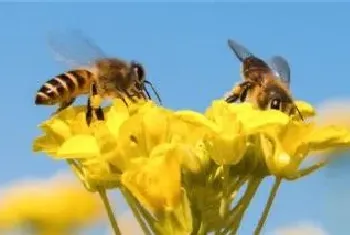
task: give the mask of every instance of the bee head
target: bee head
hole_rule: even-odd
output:
[[[285,113],[291,113],[293,110],[294,104],[291,95],[285,90],[280,86],[274,83],[270,83],[270,84],[266,89],[266,101],[267,106],[266,109],[278,110]]]
[[[278,110],[285,113],[289,115],[299,115],[300,119],[303,120],[303,117],[295,103],[293,101],[292,97],[287,93],[281,90],[279,93],[277,89],[277,91],[270,91],[268,95],[268,100],[269,100],[267,109]]]
[[[131,61],[131,68],[136,74],[137,78],[139,82],[143,82],[145,79],[145,72],[144,67],[141,65],[142,64],[136,61]]]
[[[161,100],[159,95],[157,91],[155,89],[150,81],[146,80],[145,70],[141,63],[135,61],[131,61],[131,68],[136,74],[137,78],[137,82],[136,87],[140,90],[141,90],[145,91],[149,99],[151,99],[151,97],[148,91],[145,86],[145,84],[148,84],[156,95],[161,105]]]

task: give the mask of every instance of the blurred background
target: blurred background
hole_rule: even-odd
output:
[[[46,43],[48,32],[56,30],[79,29],[91,37],[107,54],[127,59],[136,59],[145,65],[148,77],[160,92],[165,106],[172,109],[190,109],[203,112],[213,99],[221,98],[239,79],[239,63],[227,45],[228,37],[237,40],[259,56],[266,59],[277,54],[288,58],[292,71],[292,90],[295,98],[307,101],[315,105],[324,122],[333,121],[349,125],[350,115],[350,75],[347,70],[350,64],[350,54],[348,24],[350,20],[350,3],[321,3],[201,3],[142,3],[0,3],[0,58],[2,79],[0,127],[4,136],[0,140],[2,163],[0,167],[0,201],[4,203],[10,190],[17,187],[41,188],[41,182],[63,186],[61,177],[76,181],[63,162],[54,160],[46,156],[31,153],[32,140],[40,133],[37,125],[48,117],[55,108],[34,106],[34,95],[42,83],[67,68],[55,60]],[[348,161],[343,159],[307,178],[294,182],[284,182],[273,206],[264,234],[277,235],[288,235],[297,234],[320,235],[327,234],[346,235],[350,225],[347,221],[350,205]],[[267,181],[260,190],[247,214],[239,234],[251,234],[267,199],[271,181]],[[119,193],[112,193],[117,216],[121,218],[122,230],[129,234],[139,234],[134,229],[132,217]],[[102,214],[99,219],[94,219],[82,233],[87,235],[111,234]],[[35,190],[29,190],[31,195],[40,194]]]

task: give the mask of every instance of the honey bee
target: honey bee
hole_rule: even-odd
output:
[[[144,67],[138,61],[132,61],[128,62],[121,59],[106,56],[104,52],[80,31],[76,30],[65,32],[49,36],[49,43],[50,47],[59,58],[74,68],[66,71],[45,82],[37,92],[35,98],[35,105],[58,105],[58,109],[53,113],[57,113],[65,109],[72,104],[79,95],[88,95],[86,113],[86,121],[89,126],[95,113],[97,120],[105,120],[104,114],[99,102],[94,102],[94,98],[98,96],[103,99],[120,98],[127,106],[126,97],[132,102],[136,102],[135,97],[145,100],[152,99],[145,85],[149,84],[161,104],[161,98],[150,81],[146,80],[146,72]]]
[[[272,109],[281,111],[290,115],[298,113],[302,121],[303,119],[302,115],[293,101],[292,95],[290,91],[290,67],[286,59],[280,56],[273,56],[268,63],[254,55],[245,47],[232,40],[228,40],[228,44],[235,54],[238,59],[242,62],[240,71],[243,81],[238,83],[226,97],[226,102],[231,103],[238,101],[242,102],[249,101],[255,104],[259,109],[263,110]]]

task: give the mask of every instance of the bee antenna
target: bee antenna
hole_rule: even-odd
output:
[[[146,84],[150,85],[151,88],[154,93],[157,97],[158,100],[161,105],[162,103],[162,102],[159,94],[153,86],[151,82],[147,80],[142,81]],[[146,94],[147,92],[149,97],[149,94],[147,90],[146,89]]]
[[[296,104],[295,107],[302,121],[304,121],[303,117],[300,111],[297,106]]]
[[[149,92],[145,86],[143,84],[143,90],[146,92],[148,99],[151,99],[150,93]]]

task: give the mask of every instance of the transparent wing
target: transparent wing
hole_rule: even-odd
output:
[[[84,66],[90,66],[99,58],[106,57],[105,53],[94,42],[80,30],[66,30],[64,31],[60,31],[50,32],[48,36],[48,41],[49,47],[52,51],[56,60],[65,64],[73,67]]]
[[[252,52],[250,52],[247,48],[233,40],[229,39],[228,41],[228,45],[233,51],[238,59],[242,62],[247,58],[253,56],[254,56]]]
[[[274,56],[270,59],[269,63],[270,67],[277,77],[283,81],[287,86],[289,89],[291,77],[291,72],[289,64],[287,60],[281,56]]]

